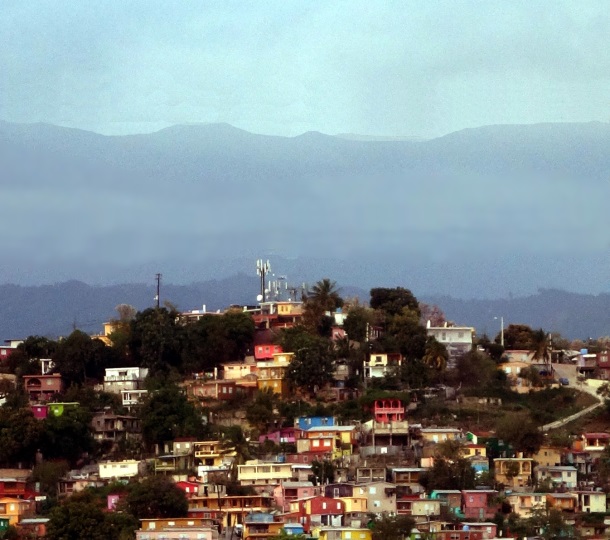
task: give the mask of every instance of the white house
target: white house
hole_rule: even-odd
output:
[[[454,326],[448,326],[446,322],[444,326],[438,327],[432,327],[428,320],[427,331],[427,335],[434,338],[445,346],[448,352],[450,359],[455,359],[471,350],[473,345],[473,338],[476,330],[472,327]]]
[[[398,353],[376,353],[370,354],[369,358],[364,361],[364,374],[365,378],[380,378],[398,368],[402,365],[402,356]]]
[[[106,368],[103,386],[103,390],[106,392],[119,394],[123,390],[138,390],[143,389],[144,381],[148,374],[148,368],[132,367],[126,368]]]
[[[111,462],[111,461],[99,463],[99,475],[100,479],[111,479],[113,478],[120,479],[133,477],[138,475],[140,462],[136,460],[123,460],[125,461]]]
[[[568,488],[575,488],[577,485],[577,469],[572,466],[550,466],[546,467],[540,466],[535,469],[536,479],[540,482],[549,479],[555,485],[562,485]]]

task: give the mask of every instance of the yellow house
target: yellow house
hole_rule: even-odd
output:
[[[105,343],[108,347],[112,344],[109,337],[112,333],[120,327],[122,323],[119,321],[111,321],[103,323],[103,333],[91,336],[92,339],[98,339]]]
[[[487,449],[485,445],[471,444],[466,445],[462,446],[461,451],[463,457],[467,459],[473,457],[486,457],[486,451]]]
[[[511,511],[520,517],[525,519],[530,518],[535,511],[539,511],[546,508],[546,494],[542,493],[513,493],[507,496],[507,500],[511,507]]]
[[[546,467],[561,465],[562,455],[561,449],[555,447],[549,446],[541,446],[538,452],[532,456],[533,460],[539,465]]]
[[[196,465],[214,469],[219,468],[227,467],[232,463],[233,459],[236,455],[234,448],[225,447],[221,442],[217,440],[211,441],[198,441],[191,444],[192,450],[194,454]]]
[[[494,459],[495,479],[497,482],[514,487],[518,486],[522,487],[527,485],[532,476],[533,468],[533,458],[522,458],[500,458]]]
[[[9,519],[9,525],[15,525],[24,517],[33,515],[35,510],[33,502],[9,497],[0,498],[0,518]]]
[[[461,438],[463,434],[461,430],[456,428],[446,427],[442,428],[422,428],[420,431],[422,439],[427,442],[437,443],[442,442],[449,440],[457,440]]]
[[[367,528],[335,527],[321,527],[317,528],[314,528],[311,535],[320,539],[318,540],[372,540],[372,531]]]
[[[276,486],[287,480],[292,480],[294,476],[291,463],[266,462],[258,460],[251,460],[242,465],[238,465],[238,474],[237,479],[242,486]]]
[[[339,499],[344,502],[345,514],[352,513],[368,513],[368,498],[364,496],[353,496],[351,497],[340,497]]]
[[[294,353],[285,353],[274,353],[271,360],[263,360],[257,361],[257,387],[259,391],[264,391],[269,390],[276,394],[283,396],[288,396],[291,390],[290,385],[285,378],[288,368],[294,356]]]

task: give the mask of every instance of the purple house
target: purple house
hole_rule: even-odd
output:
[[[259,443],[263,443],[268,440],[274,442],[275,444],[290,443],[295,444],[298,437],[298,433],[302,430],[294,427],[287,427],[259,436]]]

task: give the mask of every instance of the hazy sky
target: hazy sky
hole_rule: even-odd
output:
[[[608,1],[416,1],[226,1],[62,1],[2,0],[0,11],[0,119],[17,122],[46,122],[83,128],[110,134],[153,131],[171,124],[194,122],[227,122],[252,132],[289,135],[315,130],[331,134],[346,132],[398,136],[435,136],[466,127],[502,123],[610,120],[610,11]]]

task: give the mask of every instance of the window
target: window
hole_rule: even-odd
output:
[[[369,490],[369,494],[376,494],[376,487],[370,487]]]
[[[322,509],[326,509],[326,502],[323,502],[322,505]]]

